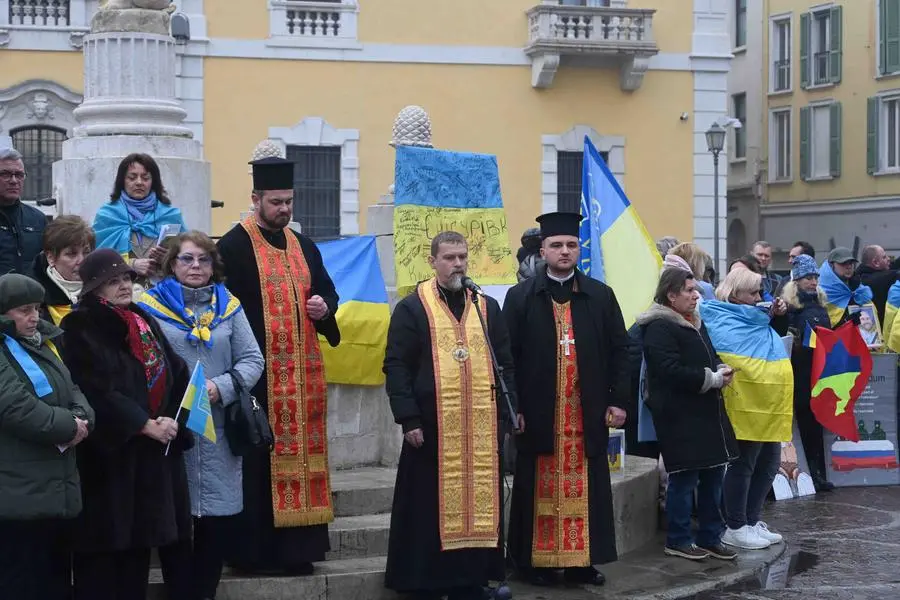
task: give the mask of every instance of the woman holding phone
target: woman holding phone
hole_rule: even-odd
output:
[[[136,302],[146,289],[159,278],[161,264],[166,254],[166,249],[162,247],[165,238],[187,231],[181,211],[172,206],[162,182],[159,167],[155,160],[147,154],[134,153],[127,156],[120,162],[109,203],[100,208],[95,218],[93,226],[97,236],[97,248],[113,248],[125,257],[136,274],[134,282],[134,297]]]

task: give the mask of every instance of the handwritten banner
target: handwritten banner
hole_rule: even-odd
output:
[[[394,249],[398,291],[402,294],[411,292],[417,283],[433,276],[433,270],[428,263],[432,238],[442,231],[457,231],[467,239],[469,252],[468,275],[483,285],[515,284],[517,267],[510,248],[507,222],[501,198],[496,156],[410,147],[398,147],[395,169]]]

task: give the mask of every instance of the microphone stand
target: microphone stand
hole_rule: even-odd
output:
[[[517,414],[513,408],[509,391],[503,376],[503,368],[498,362],[488,331],[486,323],[479,306],[479,294],[472,290],[471,299],[478,316],[494,370],[496,383],[493,387],[495,404],[497,400],[497,390],[503,398],[509,415],[509,424],[505,423],[502,418],[498,419],[498,446],[497,450],[500,476],[499,503],[500,507],[498,540],[500,547],[504,573],[504,577],[496,589],[492,590],[494,600],[509,600],[513,597],[505,575],[506,571],[505,511],[504,492],[505,485],[504,444],[505,425],[511,425],[511,431],[518,431],[518,425]]]

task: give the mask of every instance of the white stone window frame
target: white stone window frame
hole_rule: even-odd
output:
[[[361,50],[363,46],[359,43],[358,35],[359,0],[343,0],[339,2],[317,2],[313,0],[268,0],[268,6],[270,21],[270,27],[269,38],[266,42],[267,46],[309,48],[342,49]],[[304,36],[290,33],[287,22],[287,16],[288,10],[317,9],[332,12],[337,12],[341,14],[340,34],[336,36]]]
[[[769,16],[769,56],[770,62],[769,67],[770,71],[769,78],[769,96],[793,93],[793,80],[795,73],[795,62],[793,58],[793,52],[796,34],[793,19],[793,13],[787,12]],[[787,24],[789,38],[787,46],[787,57],[789,68],[788,87],[782,90],[776,90],[778,53],[777,52],[777,35],[778,27],[783,24]]]
[[[888,113],[894,106],[897,113],[895,121],[900,129],[900,90],[895,89],[885,91],[877,94],[878,102],[878,163],[875,175],[900,175],[900,131],[895,135],[897,143],[896,154],[897,166],[888,166],[889,135],[887,130],[889,121]]]
[[[0,49],[6,48],[13,49],[36,49],[60,51],[65,50],[73,51],[82,49],[84,36],[90,31],[91,19],[98,8],[100,0],[69,0],[69,24],[65,26],[49,26],[13,25],[9,22],[10,0],[0,0]]]
[[[793,108],[790,106],[776,107],[769,110],[769,163],[768,167],[770,184],[785,184],[793,182],[795,168],[792,151],[794,144],[793,117]],[[786,153],[788,160],[787,166],[788,173],[786,177],[778,178],[777,173],[777,165],[779,158],[778,146],[780,142],[778,138],[777,131],[778,125],[776,117],[781,114],[788,114],[788,119],[787,130],[790,136],[787,144]]]
[[[541,213],[557,212],[558,208],[558,196],[557,192],[558,174],[558,153],[562,151],[569,152],[582,152],[584,148],[584,138],[586,134],[600,153],[607,153],[608,158],[607,165],[615,177],[620,187],[624,190],[625,160],[625,138],[621,136],[613,136],[601,135],[592,128],[585,125],[578,125],[559,135],[542,135],[542,161],[541,165],[542,177],[541,189],[542,195]]]
[[[831,130],[830,111],[828,114],[828,126],[825,131],[815,126],[816,112],[824,110],[829,112],[832,105],[836,102],[833,98],[811,101],[806,107],[810,109],[809,138],[809,147],[808,152],[809,156],[808,175],[807,182],[830,181],[835,178],[830,174],[832,169],[830,148],[831,140]],[[816,153],[822,151],[822,146],[828,158],[824,169],[819,168],[820,174],[816,174],[816,167],[820,167],[815,159]],[[799,162],[799,152],[797,158]]]
[[[66,131],[67,137],[71,137],[73,130],[78,124],[72,111],[82,103],[83,96],[59,84],[49,80],[35,79],[20,83],[5,89],[0,89],[0,135],[9,135],[12,130],[29,127],[51,127]]]
[[[322,117],[308,117],[291,127],[270,127],[267,137],[280,146],[284,157],[288,146],[341,146],[340,235],[360,235],[359,216],[360,212],[359,189],[359,147],[360,133],[358,129],[338,129],[331,126]]]

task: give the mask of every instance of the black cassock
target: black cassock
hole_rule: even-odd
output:
[[[441,591],[485,585],[490,580],[501,580],[505,576],[500,549],[469,549],[441,551],[438,505],[437,409],[430,333],[426,313],[417,293],[412,293],[398,303],[391,317],[384,366],[387,391],[395,419],[405,432],[418,428],[423,428],[424,445],[417,449],[403,442],[394,494],[385,586],[400,592]],[[487,297],[488,332],[511,393],[515,391],[512,358],[509,351],[509,338],[498,303]],[[467,300],[464,292],[452,292],[438,288],[457,319],[461,317]],[[469,318],[477,319],[478,315],[471,311]],[[501,418],[505,418],[507,410],[500,410]]]
[[[611,490],[607,456],[608,434],[605,416],[608,406],[626,407],[629,384],[628,352],[630,344],[619,305],[611,288],[576,271],[574,277],[561,284],[551,279],[543,272],[515,286],[508,292],[504,303],[503,312],[509,331],[519,393],[519,410],[525,418],[525,432],[516,438],[517,456],[509,526],[509,558],[515,568],[525,570],[531,567],[536,467],[537,455],[553,455],[556,432],[557,372],[557,351],[560,347],[552,303],[570,301],[581,394],[588,473],[590,560],[595,566],[617,560]]]
[[[234,530],[228,541],[225,555],[230,564],[249,569],[269,569],[289,571],[305,563],[322,561],[330,548],[327,525],[286,528],[275,528],[271,489],[271,469],[268,451],[260,451],[243,457],[243,511],[235,517]],[[266,340],[260,279],[252,244],[248,234],[241,225],[236,225],[218,241],[218,248],[225,265],[226,286],[241,302],[257,341],[265,357],[266,353]],[[338,297],[333,282],[324,267],[319,250],[310,239],[289,229],[273,232],[260,228],[264,238],[272,245],[283,250],[287,244],[286,235],[297,235],[310,272],[312,289],[310,294],[322,296],[329,309],[331,316],[315,323],[316,329],[333,347],[339,343],[340,335],[334,315],[338,305]],[[268,411],[267,374],[265,369],[262,376],[252,391],[264,409]]]

